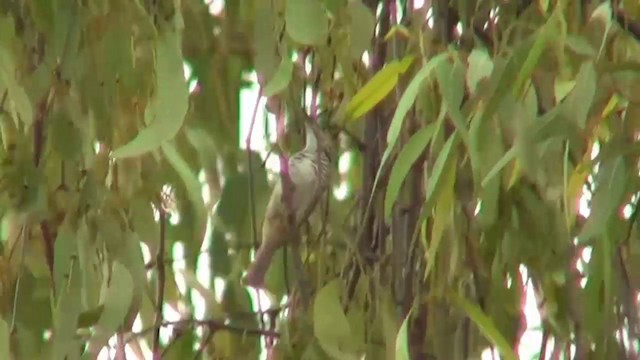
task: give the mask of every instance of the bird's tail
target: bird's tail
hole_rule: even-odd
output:
[[[264,287],[264,281],[266,273],[269,268],[276,249],[269,245],[269,243],[263,243],[256,253],[255,259],[249,267],[245,280],[246,285],[256,288],[260,288]]]

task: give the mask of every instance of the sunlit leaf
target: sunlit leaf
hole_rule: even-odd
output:
[[[357,119],[366,113],[386,97],[393,89],[397,83],[400,75],[407,71],[414,59],[414,56],[408,56],[399,61],[394,61],[388,64],[374,75],[354,96],[347,105],[345,110],[351,119]]]
[[[396,338],[396,343],[395,360],[409,360],[410,358],[408,336],[408,324],[411,314],[409,314],[403,321]]]

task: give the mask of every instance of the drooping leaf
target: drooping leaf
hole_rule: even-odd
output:
[[[394,148],[401,131],[405,116],[413,105],[423,80],[427,77],[440,62],[445,60],[447,56],[445,52],[431,59],[414,77],[403,94],[398,104],[387,133],[387,146],[383,154],[382,159],[374,180],[373,189],[375,190],[378,182],[387,160]],[[367,208],[370,206],[374,192],[372,192],[369,198]]]
[[[31,124],[33,120],[33,106],[31,100],[27,94],[24,87],[16,80],[17,68],[16,60],[14,56],[14,22],[12,18],[8,16],[6,17],[0,17],[0,89],[6,87],[8,93],[8,97],[15,105],[16,110],[20,117],[20,120],[26,124]]]
[[[265,97],[269,97],[279,93],[285,89],[289,84],[290,80],[291,82],[293,67],[293,63],[289,57],[284,56],[273,77],[265,86],[264,89],[263,94]]]
[[[332,358],[339,359],[354,359],[356,357],[346,352],[349,347],[351,333],[348,320],[342,308],[340,300],[340,280],[333,280],[324,286],[317,294],[313,306],[313,328],[314,334],[323,350]]]
[[[370,48],[374,32],[376,19],[368,7],[363,4],[360,0],[355,1],[350,1],[348,5],[348,10],[351,18],[350,27],[350,42],[351,46],[350,53],[352,58],[356,61],[360,59],[364,51]]]
[[[156,92],[153,97],[145,112],[145,120],[147,127],[141,130],[135,138],[128,143],[114,150],[112,157],[117,158],[138,156],[157,149],[164,143],[174,137],[180,129],[188,109],[188,98],[189,94],[184,73],[181,45],[181,32],[176,29],[167,32],[157,40],[156,49]]]
[[[478,306],[461,297],[456,294],[450,293],[450,299],[460,307],[465,313],[476,325],[484,336],[494,344],[499,350],[501,356],[508,360],[516,360],[518,357],[505,338],[496,327],[492,319],[487,316]]]
[[[132,300],[133,294],[133,280],[129,272],[124,265],[116,261],[113,264],[111,281],[107,289],[104,301],[104,309],[96,326],[97,334],[93,340],[98,344],[104,344],[118,329],[122,325]]]
[[[53,316],[53,321],[54,325],[53,330],[53,359],[64,359],[66,358],[75,359],[79,358],[80,352],[80,339],[76,337],[76,331],[78,319],[82,308],[81,283],[79,262],[70,260],[68,269],[65,276],[60,295],[55,308]]]
[[[607,163],[602,164],[598,173],[598,185],[591,204],[591,211],[586,223],[579,234],[578,238],[581,243],[585,243],[606,231],[607,227],[606,225],[612,217],[617,215],[617,209],[621,204],[626,193],[627,174],[628,172],[624,158],[619,157]]]
[[[318,45],[323,43],[328,34],[329,26],[329,21],[325,9],[319,0],[287,0],[286,5],[285,17],[287,34],[295,41],[304,45]]]
[[[402,185],[412,166],[422,153],[431,139],[435,130],[435,122],[424,127],[414,134],[404,146],[398,156],[391,171],[385,197],[385,218],[390,218],[392,207],[396,200]]]
[[[71,271],[72,259],[76,256],[78,251],[73,233],[68,224],[64,224],[59,230],[54,245],[54,280],[57,297],[62,295]]]
[[[466,119],[460,108],[464,94],[464,73],[460,63],[456,61],[452,64],[446,61],[438,64],[435,69],[439,87],[442,94],[444,104],[458,132],[466,146],[469,147],[469,137],[467,128]]]
[[[427,184],[426,193],[426,203],[433,201],[434,195],[443,183],[442,177],[447,166],[454,161],[456,155],[454,147],[458,144],[459,138],[456,131],[449,138],[438,155]]]
[[[586,62],[582,64],[576,77],[576,81],[572,91],[568,96],[566,100],[564,111],[568,119],[572,119],[578,125],[580,129],[584,129],[589,111],[595,95],[596,94],[597,76],[592,62]]]

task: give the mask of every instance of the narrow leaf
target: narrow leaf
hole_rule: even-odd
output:
[[[425,149],[428,144],[431,140],[435,129],[435,122],[421,129],[413,135],[402,149],[398,156],[391,171],[385,198],[385,218],[389,219],[391,211],[399,193],[404,180],[415,162]]]
[[[516,360],[518,358],[506,339],[500,332],[493,321],[476,305],[471,303],[465,299],[451,292],[450,297],[467,315],[476,325],[482,334],[498,348],[505,360]]]
[[[427,63],[414,77],[401,97],[391,122],[387,135],[387,146],[385,150],[373,184],[373,190],[369,198],[367,208],[368,209],[371,203],[379,180],[387,160],[394,148],[399,136],[404,120],[405,116],[413,105],[417,96],[423,81],[434,69],[439,63],[447,58],[448,53],[442,53],[430,59]]]
[[[408,345],[408,324],[411,314],[409,313],[404,320],[398,332],[396,339],[395,360],[409,360],[410,358],[409,350]]]
[[[399,76],[405,72],[414,60],[414,56],[408,56],[399,61],[394,61],[388,64],[374,75],[354,96],[346,106],[346,113],[352,119],[357,119],[369,111],[388,95],[393,89],[397,83]]]

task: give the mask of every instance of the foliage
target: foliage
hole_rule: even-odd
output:
[[[256,359],[265,344],[272,359],[477,359],[488,346],[496,349],[504,359],[518,359],[527,323],[524,311],[527,288],[531,283],[542,320],[538,357],[586,359],[632,357],[638,349],[639,234],[638,229],[638,84],[640,43],[640,8],[635,1],[465,1],[289,0],[247,1],[155,0],[20,1],[0,0],[0,211],[3,217],[0,265],[0,358],[94,358],[107,347],[111,357],[131,356],[161,358]],[[272,304],[267,310],[241,281],[259,237],[260,224],[274,178],[263,164],[267,156],[241,136],[241,121],[255,109],[267,109],[264,118],[251,118],[251,130],[277,123],[277,142],[269,146],[275,154],[289,154],[301,145],[294,112],[301,108],[340,129],[339,156],[334,190],[313,215],[303,241],[305,272],[314,290],[311,305],[297,302],[297,282],[285,249],[277,253],[265,285]],[[250,75],[253,71],[266,104],[243,104],[241,95],[256,85]],[[204,266],[211,275],[207,281],[195,274]]]

